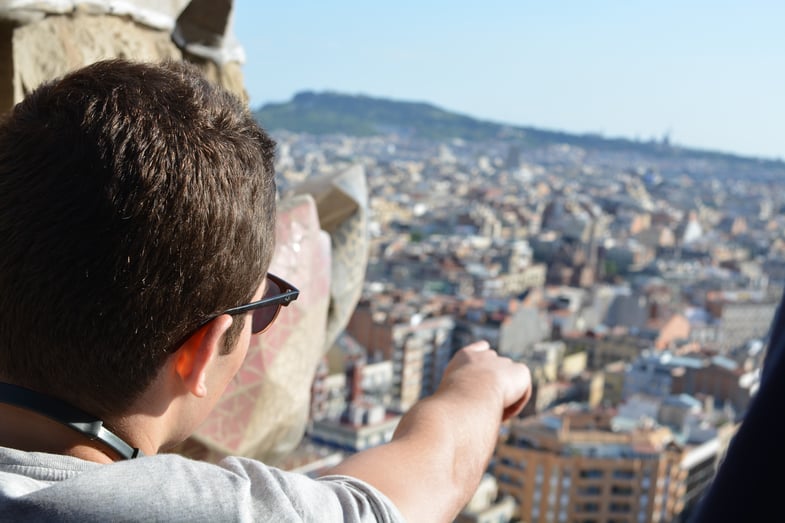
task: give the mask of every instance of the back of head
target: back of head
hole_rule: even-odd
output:
[[[122,412],[149,384],[171,350],[213,314],[249,301],[267,270],[274,245],[275,193],[273,166],[274,142],[261,130],[245,107],[236,98],[205,81],[195,70],[180,64],[156,65],[111,61],[96,63],[38,88],[4,117],[0,125],[0,379],[60,397],[98,415]],[[236,335],[244,319],[240,315],[228,335]]]

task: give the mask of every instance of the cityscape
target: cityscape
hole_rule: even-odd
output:
[[[783,166],[724,157],[660,154],[629,148],[595,148],[555,143],[526,147],[506,138],[476,140],[419,138],[413,133],[362,136],[274,131],[280,146],[277,169],[282,194],[308,178],[362,166],[368,187],[370,253],[363,295],[348,325],[316,374],[306,439],[280,466],[315,475],[352,453],[389,441],[403,412],[436,389],[447,362],[457,349],[477,339],[487,339],[495,351],[529,365],[534,382],[532,399],[519,417],[503,425],[493,460],[477,492],[456,521],[653,522],[687,521],[709,483],[758,385],[768,331],[785,282],[785,195],[776,181]],[[654,145],[650,151],[671,149],[665,141]]]
[[[44,82],[111,56],[147,62],[183,60],[245,104],[277,142],[278,229],[270,269],[302,290],[263,336],[251,336],[244,362],[201,426],[185,441],[165,451],[208,462],[238,455],[263,462],[252,466],[320,477],[352,454],[389,442],[401,419],[416,402],[436,392],[449,361],[464,346],[482,339],[501,355],[526,364],[532,373],[532,396],[520,414],[501,424],[492,458],[471,500],[454,520],[459,523],[690,523],[759,389],[774,318],[785,287],[785,173],[782,37],[783,2],[658,3],[400,2],[393,5],[347,2],[35,1],[0,2],[2,34],[0,105],[8,111]],[[133,505],[84,503],[86,496],[65,496],[68,508],[82,505],[104,515],[129,507],[194,518],[215,506],[241,517],[249,507],[277,510],[266,498],[268,479],[250,478],[252,494],[240,489],[216,504],[209,473],[188,486],[146,474],[141,485],[175,494],[177,503],[149,503],[126,473]],[[27,468],[20,486],[0,489],[14,505],[32,507],[53,485],[78,473],[77,486],[90,482],[85,468],[70,456],[28,456],[33,466],[8,465],[12,476]],[[296,514],[309,490],[281,489]],[[23,416],[13,430],[31,434],[40,421]],[[158,417],[169,425],[191,409],[177,407]],[[105,427],[125,429],[129,419],[110,416]],[[95,485],[120,492],[103,475]],[[459,114],[431,105],[430,99],[465,113]],[[744,509],[753,502],[733,492]],[[144,423],[126,435],[143,436]],[[40,431],[41,441],[60,434]]]

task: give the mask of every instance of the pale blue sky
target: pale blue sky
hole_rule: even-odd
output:
[[[235,2],[235,31],[248,56],[243,69],[253,108],[272,101],[287,101],[300,90],[328,90],[434,103],[441,107],[484,119],[572,132],[599,132],[607,136],[647,139],[668,133],[676,144],[785,160],[785,2],[780,0],[696,1],[574,0],[537,2],[524,0],[359,2],[350,0],[283,2],[239,0]]]

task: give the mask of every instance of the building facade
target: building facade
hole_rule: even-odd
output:
[[[581,410],[515,421],[507,436],[497,445],[493,474],[498,479],[500,492],[515,497],[519,507],[519,517],[524,521],[540,521],[593,523],[668,523],[676,520],[693,508],[713,476],[721,449],[720,440],[716,438],[698,446],[688,447],[676,443],[669,429],[662,427],[640,427],[628,432],[611,431],[611,414],[600,410]]]

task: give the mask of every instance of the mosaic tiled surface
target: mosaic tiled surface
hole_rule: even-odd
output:
[[[346,170],[322,179],[310,181],[297,191],[311,192],[318,203],[318,210],[322,226],[330,230],[332,254],[331,289],[331,304],[328,317],[325,352],[332,345],[346,326],[361,294],[368,260],[368,241],[367,226],[368,216],[367,188],[364,168],[359,164]],[[335,208],[339,204],[343,208]]]
[[[273,327],[265,333],[254,337],[244,364],[215,409],[194,436],[196,442],[205,446],[210,458],[231,454],[260,457],[285,453],[297,444],[304,430],[309,404],[309,393],[314,371],[323,351],[330,286],[330,243],[328,235],[320,229],[314,201],[309,195],[295,197],[279,205],[276,252],[269,270],[296,285],[301,291],[300,297],[281,312]],[[196,444],[189,448],[198,449],[200,445]]]
[[[367,191],[363,167],[353,167],[343,172],[304,185],[302,193],[279,203],[276,252],[269,270],[294,283],[301,291],[299,299],[282,311],[273,328],[253,340],[245,363],[214,411],[194,436],[175,450],[194,458],[215,461],[229,454],[273,461],[290,452],[302,439],[308,415],[310,387],[318,362],[348,322],[361,293],[367,262]],[[329,235],[321,229],[325,227],[330,231]]]

